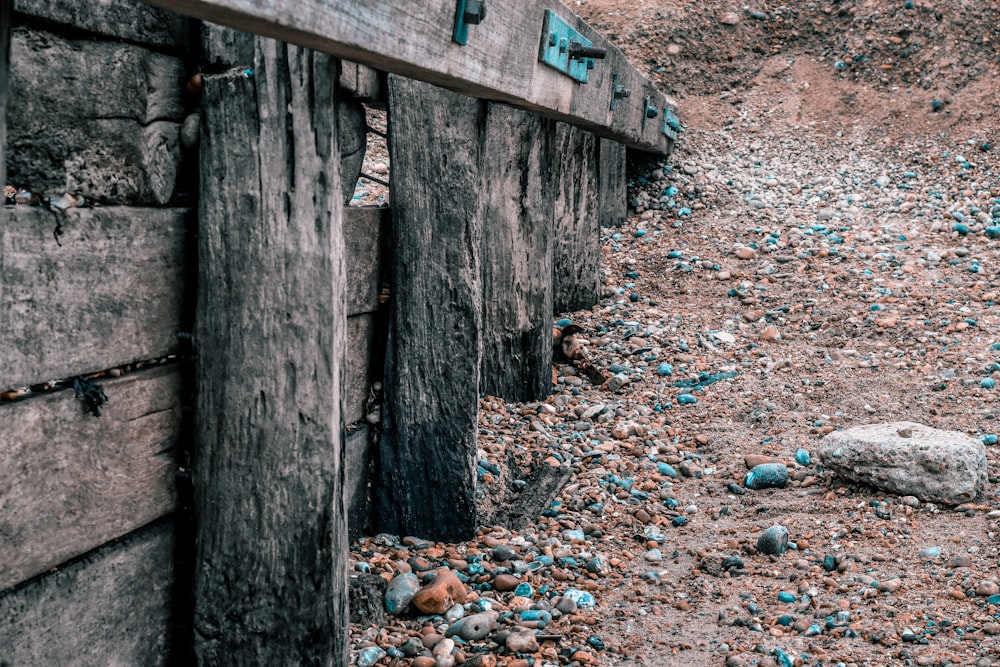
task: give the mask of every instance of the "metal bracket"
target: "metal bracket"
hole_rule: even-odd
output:
[[[485,0],[457,0],[457,5],[456,9],[453,33],[453,41],[461,45],[466,45],[468,38],[468,25],[477,25],[482,22],[486,14],[486,9]]]
[[[647,95],[644,100],[642,111],[643,115],[642,114],[641,126],[643,131],[645,130],[646,120],[654,118],[659,115],[659,111],[656,106],[651,104],[651,96]]]
[[[682,128],[679,118],[673,111],[665,107],[663,111],[663,123],[661,129],[662,133],[675,142]]]
[[[581,83],[588,83],[589,77],[588,70],[594,69],[596,59],[606,58],[607,49],[594,47],[592,42],[572,27],[564,20],[550,10],[545,10],[539,56],[538,60],[552,67]]]
[[[612,78],[612,97],[610,103],[610,109],[615,110],[619,99],[627,98],[631,95],[631,90],[627,88],[622,84],[618,84],[619,77],[619,73],[613,73]]]

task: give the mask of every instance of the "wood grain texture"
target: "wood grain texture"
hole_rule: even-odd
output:
[[[13,184],[55,196],[68,191],[106,204],[167,205],[171,200],[181,159],[179,132],[185,114],[184,99],[185,66],[181,58],[158,53],[136,45],[86,39],[65,38],[32,26],[19,25],[14,28],[10,80],[8,176]]]
[[[15,588],[0,593],[0,664],[16,667],[40,665],[70,665],[102,667],[109,665],[140,665],[154,667],[170,663],[171,590],[173,585],[173,524],[169,521],[161,521],[140,530],[119,541],[109,544],[54,572]]]
[[[601,139],[599,145],[599,189],[600,225],[605,227],[614,228],[622,226],[627,220],[627,191],[626,150],[624,146],[607,139]]]
[[[376,531],[451,541],[466,539],[476,532],[474,486],[482,312],[481,266],[482,222],[479,199],[471,194],[479,190],[481,103],[417,81],[389,76],[389,150],[393,163],[392,206],[392,264],[390,318],[384,381],[383,435],[379,452],[379,476],[374,493]]]
[[[6,184],[6,165],[7,151],[6,147],[7,125],[7,108],[9,93],[10,29],[11,31],[12,0],[0,0],[0,187]],[[1,216],[0,222],[5,222]]]
[[[363,102],[379,106],[384,105],[386,97],[386,78],[384,73],[362,64],[342,59],[339,83],[342,91]]]
[[[359,539],[370,524],[371,503],[370,490],[372,453],[371,442],[371,427],[365,423],[361,423],[348,434],[345,441],[346,457],[346,468],[345,477],[347,488],[347,503],[349,534],[351,540]]]
[[[346,259],[347,283],[347,311],[349,316],[376,312],[379,307],[378,297],[383,274],[382,257],[382,249],[385,242],[390,221],[390,210],[386,207],[365,207],[344,207],[344,234],[347,252]]]
[[[385,347],[384,332],[381,339],[378,334],[376,315],[372,314],[363,314],[348,317],[345,334],[347,358],[343,391],[344,424],[352,424],[365,419],[365,407],[372,384],[381,377],[381,373],[375,373],[371,363],[373,359],[382,359],[385,349],[377,349],[377,346]]]
[[[30,19],[38,19],[65,27],[74,33],[84,31],[109,38],[115,41],[124,40],[145,45],[149,47],[187,54],[192,46],[190,37],[191,23],[190,19],[172,12],[147,6],[132,0],[15,0],[14,5],[15,12]]]
[[[233,41],[254,52],[252,77],[240,69],[205,78],[202,106],[201,180],[199,252],[200,272],[196,331],[198,391],[194,480],[197,535],[195,649],[200,664],[347,664],[347,528],[341,393],[346,325],[344,255],[334,92],[336,69],[333,58],[269,40],[234,34]]]
[[[63,216],[35,207],[7,207],[7,222],[0,227],[0,336],[6,342],[0,349],[0,387],[9,388],[73,376],[174,353],[185,310],[186,270],[186,246],[191,212],[185,209],[98,208],[70,210]],[[61,223],[60,247],[52,236],[57,223]]]
[[[99,383],[110,399],[98,419],[87,413],[72,391],[59,391],[25,401],[0,404],[0,504],[0,589],[5,589],[173,511],[175,504],[175,463],[173,450],[181,429],[180,374],[176,367],[164,367]]]
[[[643,99],[649,95],[651,105],[662,111],[667,100],[613,45],[556,0],[514,0],[490,3],[484,23],[470,27],[467,46],[451,41],[456,4],[453,0],[388,0],[380,2],[328,2],[316,0],[295,3],[294,7],[284,2],[261,3],[255,0],[146,0],[150,3],[212,22],[291,42],[383,70],[446,87],[470,96],[504,102],[557,119],[573,123],[630,146],[663,154],[669,153],[670,141],[661,131],[660,117],[644,121]],[[544,12],[551,9],[597,46],[608,50],[606,59],[597,62],[585,85],[538,61]],[[614,74],[632,95],[618,102],[615,110],[610,109]]]
[[[560,123],[556,133],[556,164],[552,167],[558,181],[555,202],[553,265],[554,312],[563,313],[592,307],[599,299],[599,268],[601,260],[599,232],[600,219],[597,138],[591,133]]]
[[[555,160],[553,137],[556,122],[503,105],[489,104],[484,130],[480,192],[483,199],[482,288],[483,320],[480,393],[518,402],[539,401],[551,392],[553,294],[552,289],[552,246],[554,183],[549,174]],[[450,188],[451,184],[439,181],[441,188]]]

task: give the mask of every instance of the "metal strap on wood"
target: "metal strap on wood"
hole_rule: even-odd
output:
[[[479,98],[499,101],[579,126],[634,148],[661,154],[668,153],[679,126],[676,116],[668,107],[665,97],[611,43],[556,0],[391,0],[343,0],[333,3],[317,0],[145,0],[154,5],[216,23],[286,41]]]

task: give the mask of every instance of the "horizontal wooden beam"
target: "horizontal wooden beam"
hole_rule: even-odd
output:
[[[0,591],[32,577],[168,513],[175,508],[175,469],[173,446],[179,437],[181,380],[177,367],[165,367],[100,383],[109,400],[99,418],[85,413],[82,402],[75,399],[73,391],[61,391],[19,402],[0,404],[0,521]]]
[[[188,210],[111,207],[69,210],[64,216],[38,207],[16,206],[2,209],[7,218],[0,228],[0,340],[0,391],[55,379],[60,379],[172,354],[177,350],[177,335],[184,325],[187,276]]]
[[[86,555],[64,568],[16,588],[0,593],[0,665],[141,665],[150,667],[171,664],[171,630],[174,578],[174,528],[171,521],[155,523]]]
[[[152,4],[202,19],[304,46],[400,75],[438,85],[474,97],[503,102],[579,126],[637,149],[664,154],[669,152],[672,140],[662,132],[665,97],[610,43],[557,0],[488,0],[485,18],[477,25],[469,25],[466,45],[453,41],[457,0],[345,0],[333,3],[323,0],[292,2],[277,0],[146,0]],[[546,10],[552,11],[596,47],[607,49],[606,57],[588,71],[589,83],[580,83],[538,60],[542,41]],[[628,98],[619,99],[612,110],[612,93],[615,82],[631,92]],[[656,117],[647,118],[647,106],[656,107]]]

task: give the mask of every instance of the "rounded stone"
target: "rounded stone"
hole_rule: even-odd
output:
[[[756,544],[757,550],[763,553],[771,555],[781,555],[788,549],[789,535],[788,531],[784,526],[776,525],[765,530],[758,538]]]
[[[756,466],[747,473],[744,479],[744,486],[747,488],[757,490],[769,488],[783,488],[788,484],[789,478],[789,472],[785,465],[778,463],[764,463]]]

